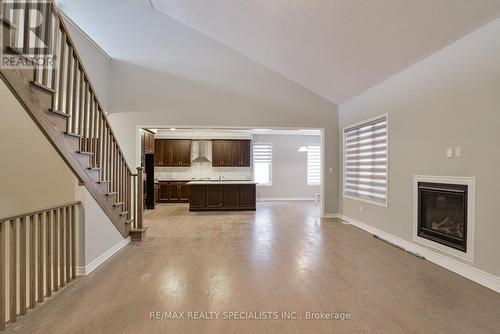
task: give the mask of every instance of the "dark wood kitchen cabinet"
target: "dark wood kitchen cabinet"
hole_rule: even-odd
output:
[[[159,203],[163,203],[168,202],[169,198],[168,186],[168,182],[159,182],[158,194],[158,201]]]
[[[225,185],[223,186],[222,197],[222,203],[224,207],[232,207],[236,208],[239,207],[240,201],[240,185]]]
[[[155,183],[154,188],[154,204],[156,205],[159,201],[159,184],[157,183]]]
[[[158,202],[163,203],[185,203],[189,202],[189,186],[186,181],[159,181],[159,197]]]
[[[180,182],[179,189],[179,201],[183,203],[188,203],[189,201],[190,186],[186,183],[188,182]]]
[[[207,185],[206,188],[206,207],[209,208],[218,208],[222,207],[223,194],[222,189],[222,185]]]
[[[141,129],[140,128],[141,146],[141,165],[144,166],[145,158],[145,154],[148,153],[155,153],[155,144],[154,133],[151,132],[147,130]]]
[[[207,203],[206,194],[207,194],[206,187],[205,185],[198,185],[190,188],[189,200],[190,210],[202,209],[207,207]]]
[[[155,151],[154,143],[155,145],[154,133],[142,129],[140,130],[141,138],[141,152],[142,154],[149,153],[154,153]]]
[[[239,141],[239,159],[233,160],[236,163],[240,163],[239,167],[250,167],[251,165],[251,141],[249,140],[241,140],[243,141]]]
[[[145,152],[148,153],[153,153],[155,152],[154,147],[155,138],[154,137],[154,133],[147,131],[145,133]]]
[[[158,139],[156,139],[154,144],[155,148],[155,152],[154,163],[155,166],[160,166],[160,162],[162,162],[163,156],[162,152],[163,146],[163,141]]]
[[[172,167],[189,167],[191,164],[191,140],[187,139],[155,139],[155,166]]]
[[[256,188],[255,184],[191,184],[189,202],[190,204],[189,211],[228,211],[247,210],[252,211],[256,210]]]
[[[256,206],[256,186],[251,184],[249,185],[242,185],[244,184],[240,185],[239,200],[239,206],[243,208],[255,208]]]
[[[166,183],[167,191],[167,198],[168,196],[167,202],[175,202],[179,201],[180,197],[179,183],[175,182],[168,182]]]
[[[230,141],[224,140],[212,140],[212,166],[217,167],[230,167],[232,164],[231,157],[232,149]]]
[[[251,157],[250,159],[251,141],[249,140],[212,140],[212,165],[215,167],[250,167]]]

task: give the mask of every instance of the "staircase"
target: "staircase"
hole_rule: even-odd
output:
[[[97,95],[60,13],[53,0],[22,1],[14,6],[16,10],[12,10],[12,1],[0,0],[0,16],[2,28],[2,56],[7,54],[10,59],[32,66],[0,67],[0,76],[24,108],[80,181],[88,190],[109,218],[124,237],[131,235],[133,239],[141,239],[145,236],[142,224],[142,168],[136,175],[126,161]],[[42,65],[42,60],[53,60]]]

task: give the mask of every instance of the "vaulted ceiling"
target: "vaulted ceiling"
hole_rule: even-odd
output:
[[[134,6],[151,7],[231,48],[323,97],[335,103],[340,104],[487,23],[500,15],[500,0],[422,0],[416,1],[394,0],[151,0],[107,0],[118,6]],[[70,6],[75,3],[83,4],[92,2],[79,0],[60,0],[65,5]],[[90,12],[103,9],[108,7],[89,8]],[[112,22],[114,17],[111,11],[106,17]],[[116,38],[126,38],[118,34]]]

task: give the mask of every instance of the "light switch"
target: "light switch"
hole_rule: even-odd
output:
[[[329,168],[329,173],[333,173],[333,168]]]
[[[457,158],[461,158],[462,156],[462,147],[458,146],[460,147],[455,147],[455,157]]]
[[[448,158],[453,158],[453,150],[452,148],[448,148],[446,152],[447,159]]]

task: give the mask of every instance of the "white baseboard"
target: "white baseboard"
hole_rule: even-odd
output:
[[[290,197],[286,198],[257,198],[257,201],[260,202],[273,202],[277,201],[281,202],[292,201],[314,201],[315,199],[316,198],[302,197],[304,198],[298,197]]]
[[[85,266],[76,267],[76,276],[85,276],[89,274],[96,269],[121,249],[131,242],[131,238],[129,237],[124,239],[115,245],[110,249],[102,254],[97,258],[90,263]]]
[[[457,274],[469,279],[488,288],[500,293],[500,277],[498,277],[473,267],[431,250],[427,249],[409,241],[400,238],[377,228],[358,221],[349,217],[339,214],[338,218],[371,234],[376,235],[381,238],[400,247],[409,252],[422,256],[426,259]]]
[[[322,215],[321,218],[326,219],[342,219],[342,215],[338,214],[337,214],[326,213]]]

